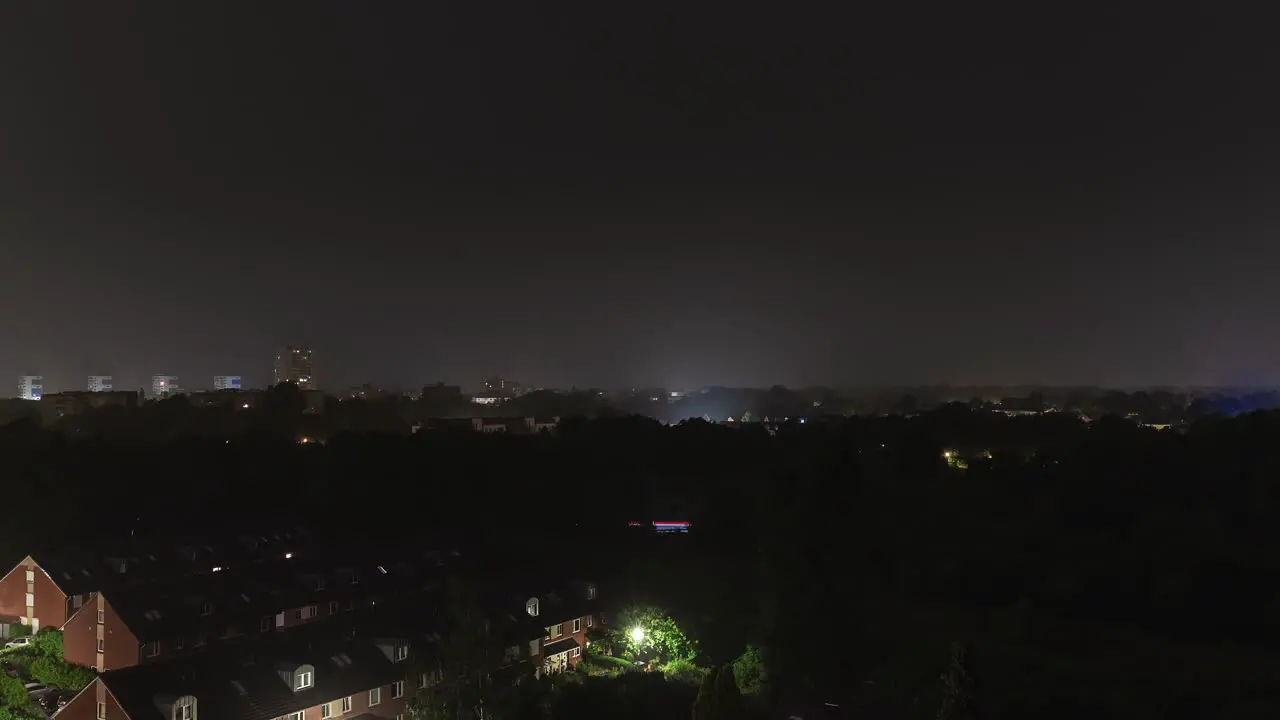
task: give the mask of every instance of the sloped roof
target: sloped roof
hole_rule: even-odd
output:
[[[316,631],[309,628],[275,636],[247,646],[193,657],[106,672],[99,677],[132,720],[167,720],[156,705],[156,697],[195,696],[199,714],[221,720],[268,720],[405,679],[407,666],[394,664],[367,638],[351,638],[349,634]],[[279,672],[305,665],[314,666],[314,686],[296,692]]]

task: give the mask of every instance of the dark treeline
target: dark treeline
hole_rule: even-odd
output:
[[[556,547],[599,576],[617,599],[662,603],[699,639],[706,664],[731,662],[749,642],[766,650],[770,698],[783,708],[821,701],[876,708],[892,717],[931,717],[938,709],[949,647],[966,642],[987,717],[1236,717],[1280,711],[1280,693],[1268,671],[1280,658],[1280,452],[1280,412],[1201,419],[1182,432],[1158,431],[1111,415],[1088,424],[1064,413],[1009,418],[955,404],[916,415],[734,428],[697,421],[668,426],[642,417],[563,421],[555,435],[491,436],[468,432],[336,433],[323,444],[298,444],[298,416],[266,408],[247,426],[222,435],[183,433],[181,412],[166,417],[150,406],[114,417],[115,422],[170,424],[139,433],[64,431],[19,421],[0,429],[0,460],[11,507],[3,542],[10,553],[53,542],[294,522],[407,539],[422,528],[480,535],[515,554]],[[624,527],[632,520],[691,519],[695,530],[686,537],[660,538]]]

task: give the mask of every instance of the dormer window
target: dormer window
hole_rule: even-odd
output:
[[[596,599],[597,595],[597,586],[594,584],[587,584],[587,599],[592,600]]]
[[[301,670],[295,674],[295,683],[294,687],[295,691],[303,690],[313,687],[314,683],[314,674],[310,671],[301,671]]]
[[[526,610],[530,616],[535,617],[539,616],[539,602],[537,598],[530,598],[526,603]]]
[[[191,696],[184,696],[175,703],[174,715],[173,720],[196,720],[196,699]]]
[[[408,659],[409,651],[408,645],[397,645],[394,650],[394,662],[401,662]]]

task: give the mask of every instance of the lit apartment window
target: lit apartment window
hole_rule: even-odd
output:
[[[96,618],[97,624],[105,624],[105,610],[99,609],[96,614]]]
[[[369,691],[368,698],[368,706],[371,707],[380,704],[380,694],[381,688],[374,688]]]
[[[332,717],[331,707],[329,703],[321,704],[321,720],[327,720]]]
[[[539,613],[539,604],[537,598],[530,598],[526,604],[526,610],[530,616],[537,617]]]
[[[96,714],[97,720],[105,720],[107,716],[106,709],[106,704],[102,702],[98,702],[96,705]]]
[[[157,657],[160,653],[159,641],[150,641],[144,644],[144,655],[147,657]]]
[[[404,681],[400,680],[401,681],[395,681],[392,685],[392,699],[397,699],[403,697],[404,693]]]
[[[573,620],[573,633],[577,633],[581,632],[582,626],[582,622],[581,618],[577,618]]]
[[[300,672],[296,674],[295,690],[301,690],[309,688],[313,686],[313,674],[310,672]]]
[[[352,706],[352,699],[351,695],[346,697],[342,698],[341,703],[342,712],[347,713],[351,712]]]

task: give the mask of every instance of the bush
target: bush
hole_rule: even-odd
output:
[[[765,690],[767,679],[767,674],[764,660],[761,650],[749,644],[744,653],[733,662],[733,671],[740,693],[745,696],[762,694]]]
[[[50,657],[38,657],[30,666],[32,680],[61,689],[75,691],[79,691],[89,684],[96,676],[92,669],[63,662]]]
[[[582,657],[577,666],[577,670],[588,675],[601,675],[609,677],[615,677],[621,674],[636,671],[634,665],[629,661],[619,658],[602,655],[587,654]]]
[[[27,707],[29,703],[29,697],[21,680],[4,675],[0,675],[0,705],[5,707],[15,714],[21,714]]]
[[[51,628],[41,629],[34,639],[34,646],[37,653],[46,657],[54,659],[60,662],[64,661],[63,635],[61,631]]]
[[[691,659],[681,658],[672,661],[663,667],[664,676],[671,681],[693,686],[698,686],[705,680],[707,669],[697,666]]]

